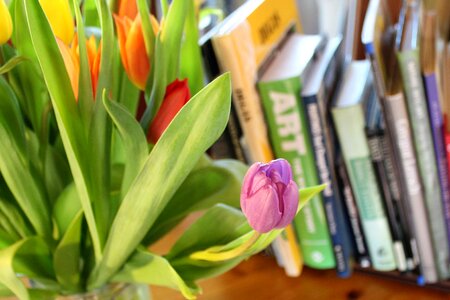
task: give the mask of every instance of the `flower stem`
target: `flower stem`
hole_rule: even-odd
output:
[[[190,259],[200,260],[213,261],[223,261],[235,258],[241,255],[253,245],[261,235],[260,233],[255,231],[253,235],[245,242],[236,248],[226,251],[221,252],[221,251],[216,252],[211,250],[199,251],[194,253],[189,256]]]

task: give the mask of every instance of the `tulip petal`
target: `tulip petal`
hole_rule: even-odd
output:
[[[280,179],[286,186],[292,179],[292,171],[290,166],[288,162],[284,159],[276,159],[269,164],[267,172],[271,174],[272,175],[268,175],[276,182],[280,182]]]
[[[128,65],[128,73],[130,78],[132,82],[136,85],[142,90],[144,90],[146,84],[150,69],[149,59],[146,52],[144,38],[142,30],[142,23],[139,15],[134,21],[127,36],[126,40],[125,49]]]
[[[7,42],[10,38],[12,34],[13,27],[11,16],[9,12],[8,8],[5,3],[4,0],[0,0],[0,45],[1,45]]]
[[[166,93],[163,101],[155,117],[150,126],[148,134],[148,138],[151,142],[156,143],[167,127],[178,112],[187,102],[190,98],[190,94],[188,85],[186,80],[181,81],[176,80],[166,88]]]
[[[128,62],[126,52],[126,44],[127,36],[131,26],[129,21],[128,23],[126,18],[122,18],[116,15],[114,15],[114,19],[116,24],[117,33],[118,37],[120,53],[121,58],[124,68],[128,75],[129,69]]]
[[[280,221],[282,214],[279,209],[279,200],[276,192],[272,186],[265,186],[256,193],[251,196],[247,198],[246,205],[247,209],[243,212],[246,216],[251,227],[255,230],[261,233],[266,233],[273,229]]]
[[[294,181],[291,181],[286,187],[283,194],[282,198],[283,206],[282,216],[278,224],[274,227],[279,228],[283,228],[290,224],[296,215],[299,202],[299,191],[297,185]]]
[[[66,70],[69,76],[71,83],[75,99],[78,99],[78,93],[79,69],[79,64],[78,59],[71,50],[64,42],[57,38],[56,40],[65,64]]]
[[[75,33],[74,28],[74,21],[72,17],[68,0],[40,0],[40,4],[44,11],[54,33],[56,37],[60,39],[67,45],[69,45]]]
[[[136,16],[138,12],[136,1],[137,0],[121,0],[119,3],[118,15],[121,17],[126,16],[129,18],[134,19]]]
[[[254,165],[253,163],[247,171],[246,175],[244,176],[243,183],[241,191],[241,203],[242,201],[242,197],[250,194],[252,185],[253,183],[254,176],[255,176],[258,171],[259,173],[262,164],[258,162],[254,163]]]

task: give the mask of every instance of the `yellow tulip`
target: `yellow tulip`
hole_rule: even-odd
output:
[[[57,37],[63,41],[67,46],[71,43],[74,33],[74,21],[70,9],[68,0],[40,0],[41,6],[45,13],[55,35]]]
[[[0,45],[5,43],[10,39],[12,32],[12,22],[11,17],[9,13],[8,8],[5,3],[4,0],[0,0]]]

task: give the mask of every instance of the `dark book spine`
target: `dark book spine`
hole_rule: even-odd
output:
[[[329,160],[329,150],[326,146],[327,145],[323,126],[324,124],[320,112],[316,96],[303,97],[308,124],[308,128],[312,143],[316,167],[318,172],[320,184],[328,184],[323,193],[323,199],[327,222],[333,246],[334,253],[336,261],[336,269],[339,276],[344,277],[350,276],[352,271],[351,260],[352,251],[348,227],[345,221],[345,216],[343,207],[339,197],[335,176]]]
[[[394,187],[396,183],[393,179],[392,164],[390,156],[386,155],[384,139],[385,139],[384,131],[379,129],[367,129],[366,131],[368,139],[368,143],[373,165],[375,170],[376,179],[381,190],[382,191],[384,207],[388,217],[390,230],[394,241],[393,246],[398,270],[403,272],[414,268],[414,261],[410,245],[409,240],[404,232],[402,224],[400,220],[400,215],[398,187]]]

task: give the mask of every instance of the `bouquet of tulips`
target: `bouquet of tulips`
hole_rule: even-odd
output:
[[[204,88],[194,1],[175,0],[169,5],[163,0],[161,5],[164,16],[160,22],[149,13],[150,8],[146,0],[113,1],[99,0],[0,0],[0,296],[15,295],[21,299],[52,299],[58,295],[68,295],[90,291],[115,283],[140,283],[159,285],[177,289],[187,298],[194,298],[200,290],[196,283],[200,279],[218,275],[265,248],[293,218],[301,205],[322,188],[316,187],[299,191],[293,181],[289,165],[283,160],[252,166],[244,179],[248,167],[234,160],[211,161],[204,153],[225,129],[230,108],[230,80],[228,74],[222,75]],[[161,256],[149,251],[149,246],[166,234],[190,213],[201,210],[205,211],[181,236],[166,255]]]

